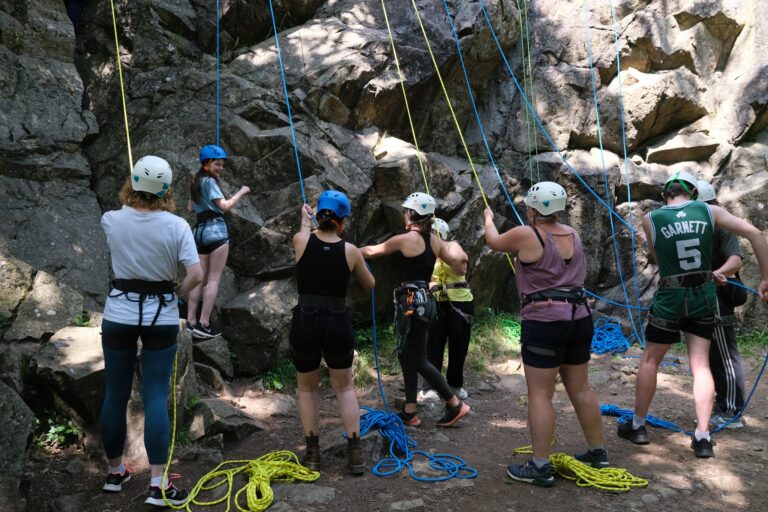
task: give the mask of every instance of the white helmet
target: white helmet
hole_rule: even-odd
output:
[[[716,200],[716,192],[713,186],[707,181],[699,180],[696,186],[698,190],[698,195],[697,199],[701,201],[707,202]]]
[[[132,173],[132,186],[133,190],[146,192],[162,198],[171,187],[172,179],[172,171],[168,162],[160,157],[152,156],[144,156],[135,163]]]
[[[565,210],[567,202],[567,196],[563,187],[556,183],[546,181],[535,184],[529,189],[524,201],[527,206],[536,210],[543,215],[546,216]]]
[[[442,219],[438,218],[433,218],[432,229],[439,235],[442,240],[447,240],[449,233],[450,229],[448,223]]]
[[[698,196],[693,192],[697,188],[698,180],[690,173],[686,171],[677,171],[665,181],[664,191],[667,191],[670,185],[674,183],[681,183],[692,199],[696,199]]]
[[[436,203],[434,198],[426,193],[417,192],[409,195],[405,200],[402,206],[409,209],[414,210],[417,214],[422,216],[434,214],[436,207]]]

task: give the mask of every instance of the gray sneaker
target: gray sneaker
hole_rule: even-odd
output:
[[[452,387],[452,390],[457,397],[461,400],[464,400],[468,398],[468,394],[465,388],[461,387],[455,388],[457,387]]]
[[[717,413],[712,416],[710,420],[710,424],[716,428],[735,429],[743,428],[746,426],[742,416],[729,416],[722,413]]]
[[[507,468],[507,473],[509,477],[515,480],[528,483],[539,486],[546,487],[551,487],[554,483],[553,468],[551,464],[547,463],[541,468],[536,467],[532,460],[530,460],[522,464],[510,464]]]
[[[574,458],[579,461],[590,465],[592,468],[599,469],[610,467],[606,450],[602,449],[597,449],[595,450],[589,450],[586,452],[574,455]]]

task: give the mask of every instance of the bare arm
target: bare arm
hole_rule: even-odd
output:
[[[759,264],[762,278],[759,288],[759,296],[762,301],[768,301],[768,244],[762,232],[750,223],[745,220],[731,214],[721,207],[711,205],[710,207],[716,226],[748,239],[752,247]]]
[[[403,242],[408,234],[403,234],[401,235],[397,235],[390,238],[383,243],[371,246],[366,246],[359,249],[364,259],[372,259],[392,254],[401,250]]]
[[[305,249],[311,233],[312,219],[312,211],[310,205],[304,204],[301,209],[300,226],[299,231],[293,236],[293,243],[296,263],[301,259],[301,258]]]
[[[193,213],[194,211],[193,203],[191,199],[189,200],[188,201],[187,210],[189,213]]]
[[[538,240],[531,248],[529,242],[529,237],[535,236],[532,230],[527,226],[518,226],[500,235],[493,222],[494,215],[490,208],[486,208],[485,213],[485,237],[488,247],[494,251],[510,253],[515,253],[519,252],[524,248],[533,252],[541,251],[538,245]]]
[[[646,239],[646,255],[650,262],[656,263],[658,261],[653,243],[653,231],[649,216],[647,215],[642,218],[642,224]]]
[[[727,277],[732,276],[742,268],[742,258],[737,255],[731,255],[719,268],[713,271],[713,275],[715,279],[716,284],[721,286],[726,284]]]
[[[232,209],[239,201],[242,197],[250,192],[250,188],[246,186],[242,186],[235,194],[228,199],[220,198],[213,201],[222,211],[228,211]]]
[[[352,266],[351,270],[362,287],[370,291],[375,285],[375,279],[367,266],[360,250],[350,243],[346,243],[345,247],[347,260]]]
[[[203,275],[201,264],[197,263],[186,267],[186,274],[181,284],[176,288],[175,292],[177,296],[185,296],[202,281]]]
[[[457,242],[449,242],[439,241],[440,249],[438,257],[450,266],[453,271],[458,275],[463,276],[467,274],[468,260],[468,256]]]

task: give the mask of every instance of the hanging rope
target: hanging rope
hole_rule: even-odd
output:
[[[610,207],[612,204],[611,200],[610,185],[608,178],[602,135],[602,130],[599,107],[597,95],[597,89],[591,43],[590,23],[589,19],[588,0],[584,0],[583,5],[583,13],[586,36],[586,42],[593,97],[598,138],[603,176],[606,198],[606,202]],[[629,303],[629,297],[623,275],[623,271],[620,259],[616,230],[614,224],[613,217],[609,215],[609,222],[611,230],[611,238],[614,251],[615,261],[618,274],[624,297],[625,302]],[[640,340],[632,309],[627,309],[631,326],[636,338]]]
[[[115,43],[116,58],[119,80],[125,131],[129,165],[129,176],[132,172],[133,168],[133,163],[130,136],[126,102],[126,97],[124,88],[124,84],[121,65],[120,50],[118,35],[118,30],[115,9],[114,0],[110,0],[112,18]]]
[[[215,118],[216,126],[215,125],[216,132],[215,136],[216,138],[216,145],[220,147],[220,4],[219,0],[216,0],[216,120]]]
[[[627,492],[634,488],[643,488],[648,486],[648,480],[633,476],[627,469],[612,467],[596,469],[562,452],[550,454],[550,461],[557,473],[564,478],[574,481],[579,487],[594,487],[602,490],[614,492]],[[513,454],[531,454],[534,452],[531,445],[514,449]]]

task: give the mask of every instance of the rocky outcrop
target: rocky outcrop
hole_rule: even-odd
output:
[[[0,444],[3,448],[0,452],[0,464],[3,469],[0,473],[0,499],[5,510],[16,511],[19,498],[19,480],[31,441],[35,426],[35,419],[34,414],[14,390],[0,382],[0,417],[3,427],[0,431]]]
[[[256,431],[265,429],[263,423],[225,401],[215,398],[201,400],[195,411],[189,431],[192,440],[196,440],[206,436],[212,436],[223,433],[225,440],[241,440]]]

